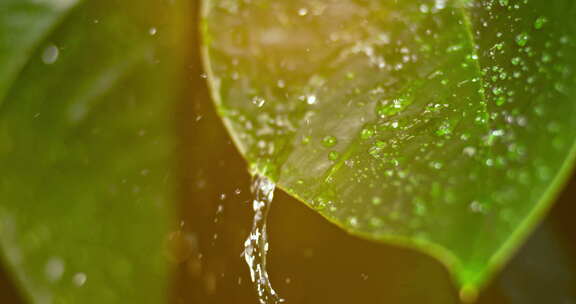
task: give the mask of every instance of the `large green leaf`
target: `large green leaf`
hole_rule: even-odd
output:
[[[370,239],[391,242],[420,249],[438,258],[451,270],[465,297],[471,297],[504,262],[544,213],[574,163],[576,130],[576,22],[576,3],[570,0],[546,1],[510,0],[461,1],[371,0],[321,0],[275,1],[205,0],[203,26],[205,62],[214,100],[236,144],[256,172],[270,176],[285,190],[349,232]]]
[[[177,73],[183,57],[181,45],[187,1],[39,0],[2,0],[0,4],[0,173],[0,242],[8,265],[28,299],[34,303],[157,303],[166,301],[167,266],[164,245],[174,205],[171,185],[175,136],[171,117],[178,91]]]

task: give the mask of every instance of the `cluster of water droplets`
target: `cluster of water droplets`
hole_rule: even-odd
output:
[[[274,2],[271,7],[229,5],[214,11],[218,18],[249,19],[242,40],[235,41],[228,31],[213,31],[216,38],[210,50],[214,55],[213,68],[222,109],[247,159],[257,161],[264,155],[282,167],[283,188],[303,199],[312,207],[348,227],[374,235],[395,234],[457,246],[469,242],[468,234],[444,240],[445,233],[464,223],[480,232],[488,220],[491,227],[484,240],[486,247],[499,245],[535,207],[565,158],[574,128],[569,118],[574,109],[568,97],[575,80],[571,55],[575,47],[572,32],[561,27],[561,22],[552,17],[561,14],[559,9],[544,9],[534,2],[503,0],[469,1],[423,1],[417,4],[407,1],[319,1]],[[241,9],[246,15],[236,14]]]

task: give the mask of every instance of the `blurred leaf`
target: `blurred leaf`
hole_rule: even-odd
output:
[[[256,172],[272,177],[283,189],[349,232],[369,239],[390,242],[419,249],[436,257],[450,269],[462,290],[462,296],[469,299],[510,256],[545,212],[570,171],[575,157],[574,140],[576,136],[576,73],[576,4],[569,0],[549,2],[511,0],[468,1],[324,0],[273,1],[205,0],[203,29],[205,61],[214,100],[236,144]]]
[[[0,2],[0,173],[0,241],[7,262],[29,300],[36,303],[160,303],[166,300],[167,269],[164,245],[174,205],[172,183],[174,136],[172,117],[178,90],[176,67],[182,64],[182,38],[186,1],[147,1],[7,0]]]

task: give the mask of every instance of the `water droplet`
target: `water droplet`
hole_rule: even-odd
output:
[[[475,213],[485,214],[487,211],[487,209],[485,205],[477,201],[473,201],[470,205],[470,209]]]
[[[82,286],[86,283],[87,279],[87,275],[85,273],[79,272],[81,273],[76,273],[73,277],[73,282],[77,287],[81,287]]]
[[[56,45],[52,44],[45,48],[42,54],[42,60],[44,64],[53,64],[58,60],[59,56],[59,49]]]
[[[348,220],[349,225],[356,227],[358,224],[358,219],[356,217],[352,216],[353,217],[349,217]]]
[[[314,95],[308,95],[307,94],[306,99],[307,104],[312,105],[316,104],[317,102],[317,97]]]
[[[471,157],[475,155],[476,153],[476,149],[473,147],[466,147],[463,149],[463,153],[468,156]]]
[[[535,22],[534,23],[534,28],[538,30],[543,28],[543,27],[548,21],[546,17],[540,16],[542,17],[537,18]]]
[[[364,128],[361,132],[361,139],[365,140],[373,137],[374,133],[374,130],[370,128]]]
[[[516,36],[516,42],[518,46],[523,47],[527,45],[529,38],[528,34],[525,32],[522,33]]]
[[[494,87],[492,90],[492,92],[493,94],[498,96],[499,95],[503,93],[503,89],[500,87]]]
[[[430,163],[430,166],[435,169],[439,170],[442,169],[443,165],[442,163],[437,161],[434,161]]]
[[[337,138],[333,136],[327,136],[323,138],[322,143],[325,147],[329,148],[335,146],[337,143]]]
[[[258,107],[262,107],[266,102],[267,101],[263,98],[259,96],[256,96],[251,99],[252,103]]]
[[[61,279],[62,275],[64,274],[65,268],[63,260],[57,257],[56,257],[49,259],[45,266],[45,273],[49,281],[54,282],[55,282]]]
[[[444,121],[436,131],[436,135],[444,137],[448,137],[452,132],[452,127],[449,121]]]
[[[391,100],[393,101],[386,100],[379,102],[376,110],[379,117],[383,118],[389,116],[396,115],[404,110],[412,103],[412,99],[407,96],[405,96],[398,98]]]
[[[330,153],[329,151],[329,160],[334,161],[336,161],[339,157],[340,156],[339,152],[335,151],[331,151]]]

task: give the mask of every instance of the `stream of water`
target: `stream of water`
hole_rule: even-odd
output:
[[[272,286],[266,269],[267,255],[269,249],[269,245],[267,235],[267,218],[274,195],[275,185],[272,181],[265,177],[261,176],[256,176],[252,183],[252,193],[254,197],[253,204],[254,216],[252,229],[244,244],[243,256],[249,268],[252,282],[254,283],[258,294],[260,304],[277,304],[285,301],[276,292]]]

